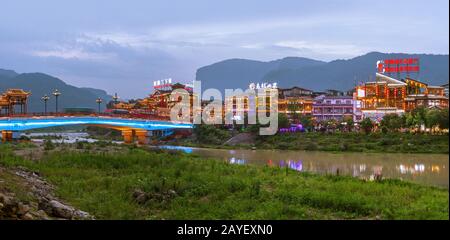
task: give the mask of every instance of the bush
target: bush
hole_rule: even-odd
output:
[[[56,147],[55,146],[51,140],[47,139],[45,140],[44,141],[44,150],[52,150]]]

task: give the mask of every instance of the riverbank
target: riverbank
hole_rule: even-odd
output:
[[[417,134],[405,133],[373,133],[368,135],[361,133],[317,133],[296,133],[278,134],[271,136],[255,136],[255,140],[251,143],[246,142],[242,143],[237,142],[232,145],[224,143],[229,139],[224,139],[220,144],[213,144],[207,141],[200,141],[196,138],[182,139],[167,142],[167,144],[194,147],[229,149],[250,149],[254,148],[259,149],[301,150],[312,151],[351,152],[380,153],[428,153],[449,154],[449,141],[448,134],[444,135]]]
[[[173,151],[166,151],[128,146],[114,146],[115,151],[111,152],[108,146],[98,146],[80,149],[69,148],[46,151],[38,159],[15,155],[12,147],[8,145],[0,145],[0,164],[5,168],[10,169],[20,166],[39,173],[45,179],[55,186],[55,194],[76,207],[92,214],[97,219],[448,219],[448,190],[394,180],[365,181],[345,176],[322,176],[299,172],[286,168],[247,165],[242,166]]]

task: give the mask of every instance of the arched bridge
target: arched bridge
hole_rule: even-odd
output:
[[[77,125],[90,125],[116,129],[122,131],[125,143],[130,143],[134,141],[135,136],[140,144],[146,144],[149,136],[156,135],[169,135],[176,129],[190,129],[194,126],[190,123],[178,123],[161,120],[139,119],[115,117],[93,116],[83,116],[79,117],[75,116],[66,116],[48,117],[14,117],[0,118],[0,130],[2,133],[2,141],[8,141],[19,137],[19,132],[21,131],[44,128],[51,127]]]

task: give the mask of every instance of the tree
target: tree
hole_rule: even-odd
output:
[[[372,130],[374,126],[374,124],[370,118],[365,118],[361,121],[361,125],[360,123],[362,129],[363,129],[366,134],[369,134]]]
[[[281,128],[286,128],[290,127],[290,124],[288,119],[286,115],[286,114],[279,113],[278,116],[278,127]]]
[[[427,109],[423,107],[421,107],[414,109],[411,113],[413,116],[413,126],[418,128],[420,133],[420,131],[422,125],[426,125],[426,115]]]
[[[353,118],[352,116],[346,116],[343,120],[345,123],[347,131],[351,132],[352,131],[354,127],[354,123]]]
[[[449,127],[449,109],[447,108],[444,109],[440,111],[441,116],[439,120],[439,127],[442,129],[448,129]]]
[[[394,113],[395,114],[386,114],[383,118],[380,123],[380,125],[383,129],[384,126],[387,130],[392,131],[397,131],[402,127],[403,123],[403,122],[402,118],[398,115]]]
[[[440,120],[440,119],[442,116],[441,111],[434,109],[427,111],[426,114],[425,118],[426,120],[426,127],[430,128],[434,128],[439,126]]]
[[[300,115],[299,121],[301,125],[302,123],[303,128],[308,129],[306,130],[311,131],[313,127],[313,121],[311,116],[304,115]]]

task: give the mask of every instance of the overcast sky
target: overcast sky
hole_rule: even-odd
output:
[[[196,68],[229,58],[244,58],[267,61],[290,56],[299,56],[328,61],[340,58],[348,59],[372,51],[391,52],[449,54],[449,0],[424,0],[321,0],[317,1],[285,0],[272,1],[254,0],[227,0],[215,1],[209,0],[113,1],[75,0],[71,1],[49,0],[32,1],[16,0],[0,2],[0,68],[12,69],[18,72],[43,72],[56,76],[73,85],[100,88],[125,97],[142,97],[151,92],[153,80],[172,77],[176,81],[186,82],[194,80]]]

